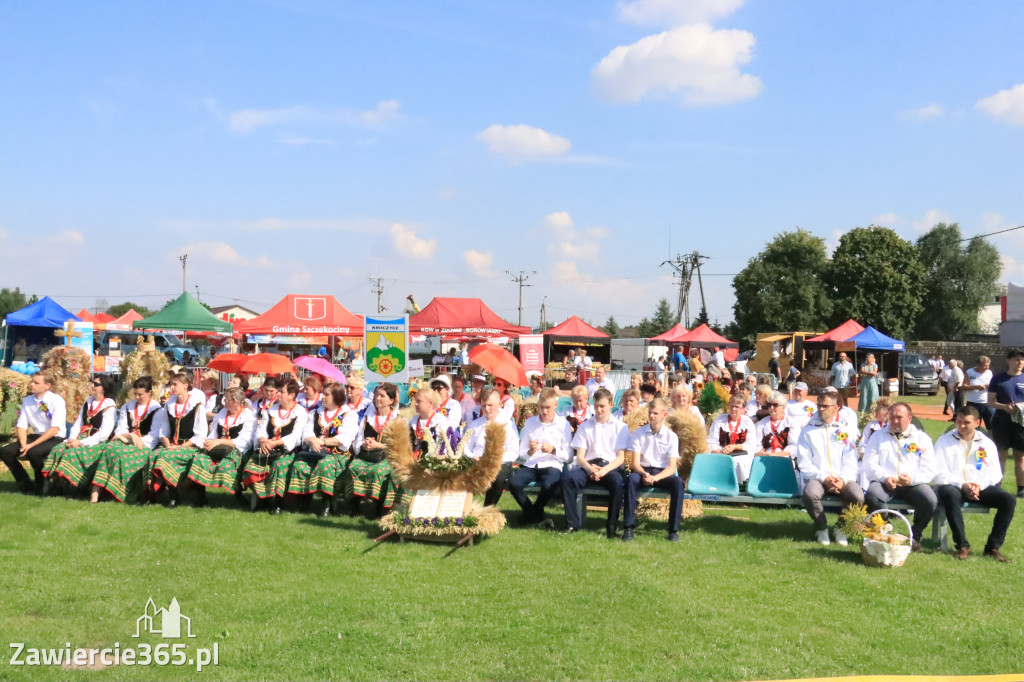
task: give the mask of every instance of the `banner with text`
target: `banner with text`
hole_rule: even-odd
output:
[[[366,367],[364,375],[367,382],[407,383],[409,374],[409,351],[408,316],[384,319],[366,315],[365,320],[364,342]]]
[[[523,367],[526,372],[539,372],[543,373],[545,367],[544,356],[544,339],[543,335],[523,335],[518,338],[520,358]]]

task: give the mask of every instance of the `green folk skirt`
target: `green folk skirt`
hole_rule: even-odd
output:
[[[355,457],[349,463],[348,474],[345,478],[346,484],[346,492],[348,496],[363,497],[383,502],[383,508],[391,508],[403,498],[403,492],[394,479],[392,470],[387,460],[376,463],[369,462]]]
[[[139,494],[144,487],[154,460],[154,452],[147,448],[141,448],[118,441],[112,441],[102,445],[102,451],[92,484],[105,490],[120,502],[136,502]]]
[[[233,492],[239,492],[241,479],[243,462],[245,454],[230,446],[222,445],[214,448],[210,451],[201,451],[196,454],[189,469],[188,478],[197,484],[209,488],[219,488]]]
[[[162,448],[156,451],[156,457],[152,469],[151,478],[161,479],[169,486],[176,487],[185,480],[194,458],[202,452],[193,446],[180,445]]]
[[[240,478],[240,485],[242,489],[250,487],[259,499],[268,499],[276,496],[283,497],[286,489],[289,470],[294,460],[294,453],[279,450],[275,450],[266,455],[258,452],[251,453],[248,459],[244,464]]]
[[[312,469],[304,483],[307,493],[317,493],[324,496],[344,495],[345,481],[352,455],[346,451],[341,453],[329,453]],[[300,483],[292,484],[298,488],[304,484],[301,480],[302,473],[297,464],[295,468],[297,474],[293,473],[292,481],[298,479]],[[300,488],[295,492],[303,492]],[[307,469],[308,464],[303,463]]]
[[[105,444],[98,444],[90,446],[69,447],[66,441],[52,448],[46,459],[42,472],[45,477],[52,478],[59,476],[65,479],[76,488],[87,488],[93,479]]]

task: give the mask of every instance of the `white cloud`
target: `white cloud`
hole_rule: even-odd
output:
[[[1006,90],[1001,91],[978,101],[975,106],[997,120],[1015,125],[1024,125],[1024,82]]]
[[[936,118],[944,115],[946,112],[943,106],[939,104],[933,104],[905,111],[900,114],[900,118],[904,120],[916,120],[921,121]]]
[[[298,146],[315,145],[334,145],[334,141],[327,139],[317,139],[308,137],[296,136],[284,136],[280,139],[280,143]]]
[[[695,23],[710,22],[733,13],[744,4],[744,0],[630,0],[617,3],[619,19],[626,23],[644,26],[670,26]]]
[[[436,194],[437,198],[447,200],[454,199],[459,193],[459,189],[455,187],[445,187],[437,190]]]
[[[231,113],[228,118],[229,129],[233,132],[243,134],[250,133],[258,129],[273,126],[305,124],[319,124],[375,126],[402,118],[399,112],[401,105],[398,100],[383,100],[373,110],[361,111],[346,109],[321,109],[302,105],[275,109],[243,109]]]
[[[61,230],[49,237],[48,241],[52,244],[60,246],[65,246],[80,247],[85,245],[86,239],[82,232],[75,230]]]
[[[522,124],[504,126],[504,125],[494,124],[477,134],[477,138],[486,144],[491,153],[518,158],[523,160],[559,156],[571,150],[571,143],[568,139],[548,132],[542,129]]]
[[[567,212],[562,211],[549,214],[542,220],[549,240],[547,248],[548,253],[558,258],[576,260],[593,260],[597,258],[600,252],[600,241],[610,235],[610,231],[601,227],[593,227],[582,230],[577,230],[571,217]]]
[[[425,239],[417,235],[414,229],[406,227],[399,223],[393,223],[390,229],[394,248],[402,255],[419,260],[430,260],[433,256],[437,246],[437,239]]]
[[[266,256],[261,256],[253,260],[247,258],[238,253],[236,249],[228,243],[216,241],[200,241],[185,245],[168,253],[168,258],[176,259],[183,255],[188,253],[188,263],[193,263],[198,261],[222,265],[228,265],[247,268],[253,267],[268,269],[274,267],[274,263]]]
[[[899,215],[893,212],[888,212],[875,217],[871,220],[871,224],[888,227],[892,227],[892,226],[900,223],[902,219]]]
[[[1007,281],[1012,279],[1016,275],[1018,267],[1016,260],[1012,257],[1007,255],[1001,255],[1000,257],[1002,268],[1000,278],[1001,281]]]
[[[493,251],[482,252],[473,249],[461,252],[464,261],[478,277],[487,277],[492,275],[491,267],[493,260]]]
[[[926,212],[924,218],[912,222],[912,227],[915,232],[921,233],[925,233],[932,229],[939,222],[950,223],[955,222],[952,216],[938,209],[932,209]]]
[[[661,99],[677,96],[685,106],[723,105],[756,97],[762,91],[762,82],[757,76],[741,73],[740,66],[750,61],[756,40],[750,32],[741,30],[715,29],[705,23],[674,28],[659,34],[648,36],[631,45],[616,47],[594,67],[591,74],[593,87],[599,95],[613,102],[634,103],[646,98]]]

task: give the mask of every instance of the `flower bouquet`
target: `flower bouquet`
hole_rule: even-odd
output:
[[[850,539],[861,539],[861,556],[867,566],[901,566],[910,554],[913,537],[911,525],[907,518],[895,510],[882,509],[870,515],[865,505],[850,505],[841,513],[839,527]],[[894,515],[903,521],[909,531],[907,535],[895,533],[891,524],[885,521],[882,514]]]

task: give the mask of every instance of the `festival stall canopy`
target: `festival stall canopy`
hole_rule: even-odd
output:
[[[843,342],[865,330],[865,328],[854,320],[850,319],[837,327],[821,335],[805,339],[804,343],[837,342]]]
[[[245,334],[308,335],[358,336],[362,336],[364,327],[363,319],[349,311],[332,296],[326,295],[288,295],[264,313],[250,320],[236,323],[235,330]]]
[[[130,330],[134,321],[143,319],[143,316],[133,309],[130,309],[116,319],[112,318],[106,321],[106,328],[109,330]]]
[[[652,341],[672,344],[680,342],[683,337],[689,333],[682,323],[678,323],[665,332],[648,340]]]
[[[21,326],[55,328],[63,328],[66,321],[81,322],[81,318],[67,311],[48,296],[44,296],[42,299],[22,309],[8,314],[5,319],[6,326]]]
[[[905,345],[903,341],[893,339],[880,332],[872,326],[868,326],[864,330],[846,340],[856,343],[858,349],[876,350],[885,351],[894,351],[901,352],[905,350]]]
[[[104,312],[93,314],[84,308],[78,312],[77,315],[83,322],[92,322],[95,324],[103,324],[111,322],[116,318]]]
[[[542,333],[546,336],[571,337],[596,338],[610,338],[609,334],[603,332],[587,323],[577,316],[573,315],[562,323]]]
[[[218,318],[191,295],[185,292],[158,312],[147,318],[136,320],[131,324],[133,329],[159,330],[206,331],[228,333],[232,331],[231,324]]]
[[[416,334],[470,337],[510,336],[514,337],[531,332],[529,328],[510,324],[487,307],[479,298],[449,298],[435,297],[422,310],[411,317],[409,321],[410,333]]]
[[[694,347],[704,347],[738,348],[738,344],[723,337],[716,333],[706,324],[702,324],[678,338],[678,343]]]

